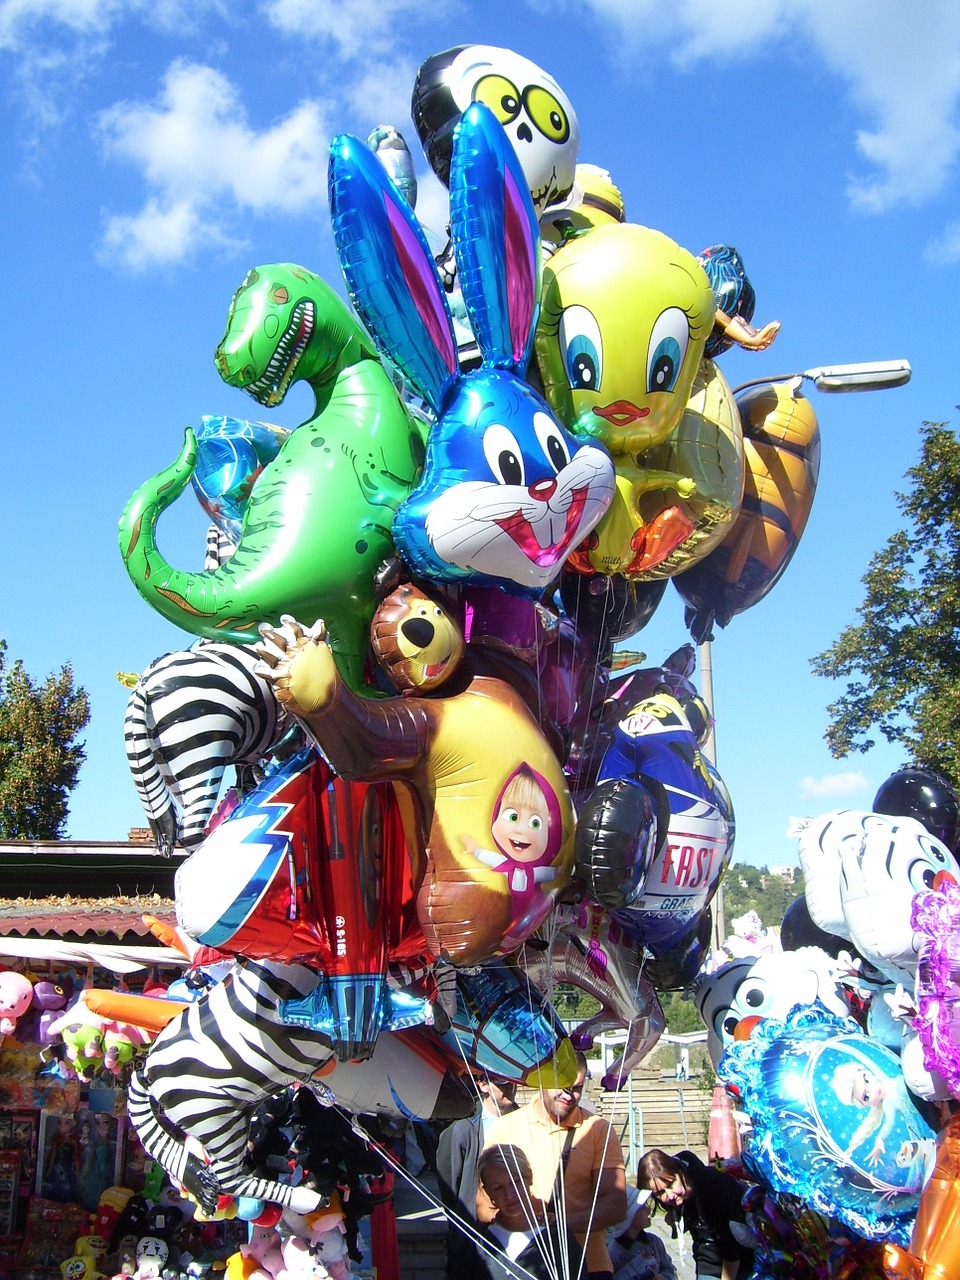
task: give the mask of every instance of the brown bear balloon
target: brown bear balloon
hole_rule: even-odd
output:
[[[264,624],[258,653],[282,703],[305,725],[337,773],[350,780],[391,780],[397,785],[413,864],[426,866],[418,894],[418,913],[426,941],[436,955],[464,966],[515,950],[542,921],[571,877],[575,817],[562,768],[535,718],[511,683],[472,664],[459,627],[449,613],[417,588],[406,584],[388,596],[377,611],[372,630],[374,651],[400,691],[397,697],[374,699],[356,695],[341,678],[322,621],[307,629],[287,616],[278,630]]]

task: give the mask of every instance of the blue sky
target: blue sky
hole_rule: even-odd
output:
[[[955,419],[960,242],[960,9],[951,1],[829,0],[677,0],[667,7],[647,0],[502,0],[430,6],[400,0],[272,0],[238,6],[211,0],[0,0],[0,173],[6,291],[0,319],[6,485],[1,511],[0,632],[36,678],[69,660],[93,701],[85,764],[71,804],[70,836],[118,840],[143,820],[122,751],[125,691],[115,678],[191,641],[143,604],[121,567],[116,525],[129,494],[177,454],[184,428],[211,412],[297,425],[311,406],[296,394],[271,414],[220,382],[212,360],[232,294],[251,265],[284,259],[305,264],[340,288],[324,191],[329,137],[392,122],[408,135],[421,179],[421,217],[443,217],[409,118],[410,89],[421,60],[456,43],[483,42],[512,48],[549,69],[571,97],[581,122],[580,159],[607,167],[623,191],[629,219],[664,231],[693,252],[720,241],[738,246],[758,295],[756,320],[781,319],[783,332],[766,354],[727,353],[721,363],[730,383],[838,362],[908,358],[915,374],[905,389],[853,396],[814,395],[823,437],[821,480],[807,531],[792,564],[767,600],[733,621],[713,645],[718,762],[738,810],[737,860],[770,866],[797,862],[787,819],[844,805],[869,808],[877,786],[903,759],[895,748],[834,762],[822,741],[831,686],[811,675],[808,662],[853,619],[869,557],[897,526],[894,492],[917,457],[920,422]],[[189,491],[159,525],[161,544],[174,564],[200,568],[205,522]],[[681,600],[673,587],[636,643],[657,663],[686,639]]]

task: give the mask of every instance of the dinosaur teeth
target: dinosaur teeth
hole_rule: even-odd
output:
[[[282,401],[293,379],[297,366],[313,335],[316,311],[315,304],[309,300],[302,300],[294,307],[290,322],[281,336],[263,374],[248,385],[247,391],[260,403],[266,406],[274,406]]]

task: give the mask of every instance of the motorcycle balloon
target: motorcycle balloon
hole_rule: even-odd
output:
[[[658,831],[657,802],[648,789],[638,781],[627,778],[612,778],[598,785],[578,815],[574,847],[576,874],[588,897],[607,908],[629,907],[641,893],[644,879],[666,836]]]
[[[700,752],[695,735],[678,699],[669,693],[656,693],[630,708],[620,720],[599,771],[598,784],[617,778],[633,779],[655,794],[662,790],[669,811],[666,823],[660,822],[660,831],[667,834],[643,882],[642,893],[632,905],[613,912],[621,926],[659,958],[694,935],[732,855],[733,814],[726,789]]]

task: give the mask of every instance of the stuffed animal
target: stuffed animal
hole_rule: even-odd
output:
[[[133,1061],[137,1049],[148,1043],[149,1038],[141,1029],[130,1024],[112,1021],[104,1024],[103,1033],[103,1068],[113,1075],[120,1075],[124,1067]]]
[[[276,1274],[275,1280],[327,1280],[328,1274],[324,1266],[318,1259],[308,1242],[299,1236],[293,1235],[285,1239],[281,1248],[283,1264],[281,1268]]]
[[[246,1244],[242,1245],[239,1252],[244,1265],[242,1270],[238,1273],[245,1280],[274,1280],[282,1270],[284,1266],[281,1237],[275,1227],[263,1227],[251,1222],[249,1229],[249,1238]]]
[[[28,1009],[33,999],[33,984],[22,974],[9,970],[0,973],[0,1035],[12,1035],[16,1029],[17,1021]]]
[[[62,1065],[68,1078],[75,1077],[86,1084],[100,1066],[103,1058],[103,1033],[100,1021],[80,1007],[72,1006],[50,1025],[50,1033],[63,1041],[65,1060]]]
[[[74,1254],[60,1264],[60,1269],[63,1280],[102,1280],[102,1274],[97,1268],[89,1255]]]
[[[17,1037],[23,1043],[49,1044],[52,1040],[48,1030],[51,1023],[55,1021],[68,1005],[72,991],[72,982],[68,976],[61,981],[53,981],[42,979],[33,984],[33,998],[28,1010],[19,1020],[17,1026]]]
[[[139,1241],[136,1252],[137,1269],[134,1273],[133,1280],[160,1280],[169,1257],[169,1247],[164,1240],[156,1236],[145,1236]]]

